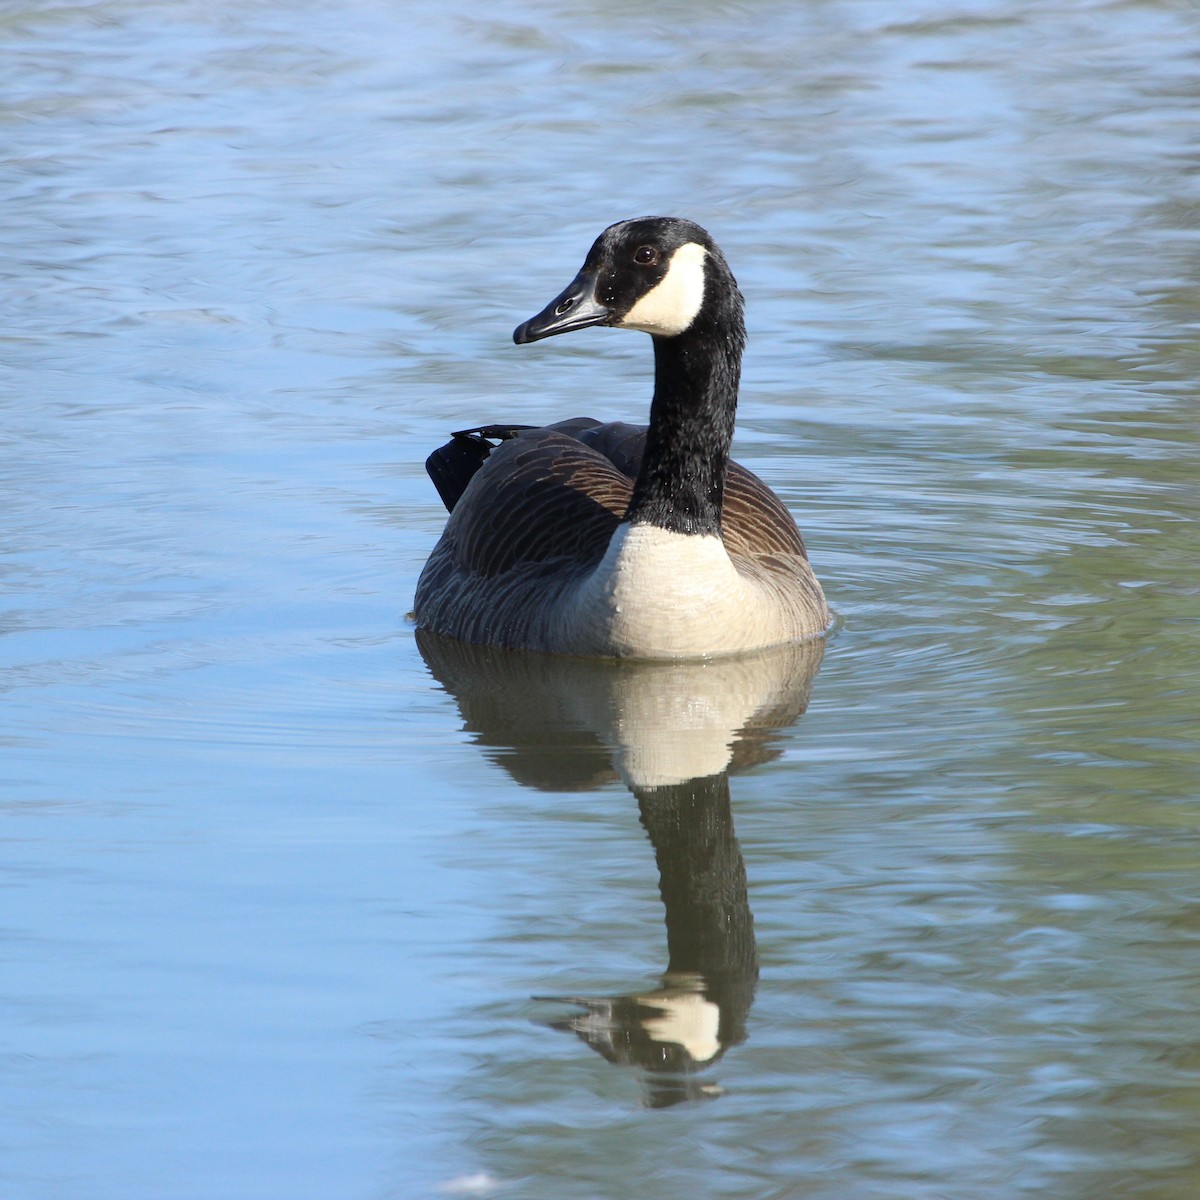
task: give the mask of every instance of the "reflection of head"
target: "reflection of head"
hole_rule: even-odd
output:
[[[694,1076],[717,1060],[731,1046],[745,1040],[745,1023],[758,978],[758,963],[743,859],[733,831],[728,776],[724,774],[637,791],[640,815],[655,850],[667,927],[668,965],[660,986],[650,991],[614,996],[558,998],[586,1010],[553,1023],[555,1029],[573,1032],[609,1061],[637,1066],[645,1072],[649,1104],[660,1106],[712,1094],[711,1085]]]
[[[720,1087],[697,1076],[699,1072],[716,1061],[732,1042],[720,1037],[722,1014],[719,1005],[706,995],[701,979],[675,982],[667,976],[662,987],[644,994],[606,998],[563,997],[559,1000],[582,1007],[586,1011],[551,1023],[554,1029],[574,1033],[611,1063],[642,1069],[649,1107],[666,1107],[687,1100],[713,1097],[720,1094]]]

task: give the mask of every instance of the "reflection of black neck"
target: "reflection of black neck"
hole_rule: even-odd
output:
[[[724,773],[668,786],[637,789],[641,818],[654,847],[660,875],[660,890],[666,912],[669,974],[695,973],[704,977],[706,993],[721,1009],[721,1043],[728,1045],[744,1038],[743,1020],[751,1002],[759,970],[744,860],[733,830],[728,777]]]

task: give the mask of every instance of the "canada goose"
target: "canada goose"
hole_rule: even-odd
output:
[[[469,642],[584,656],[654,659],[691,658],[736,653],[821,634],[831,618],[795,522],[777,496],[757,477],[729,459],[745,335],[742,296],[723,255],[705,229],[685,219],[651,217],[618,222],[598,236],[577,276],[544,310],[514,330],[518,345],[594,325],[642,330],[654,339],[655,383],[648,428],[579,418],[540,428],[493,425],[458,433],[425,464],[451,515],[418,581],[414,608],[417,625]]]

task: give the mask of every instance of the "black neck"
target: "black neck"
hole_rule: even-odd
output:
[[[726,311],[711,311],[708,301],[688,331],[673,337],[655,337],[655,386],[643,460],[625,518],[628,522],[647,523],[685,534],[720,534],[723,494],[733,434],[744,336],[740,299],[735,290]]]

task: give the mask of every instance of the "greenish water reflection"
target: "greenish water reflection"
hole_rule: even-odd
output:
[[[648,1106],[658,1108],[720,1094],[719,1085],[696,1074],[711,1067],[730,1046],[741,1043],[758,976],[758,962],[742,855],[733,831],[728,774],[776,757],[779,733],[803,713],[825,646],[821,640],[779,648],[765,654],[697,664],[622,664],[512,652],[466,645],[420,631],[416,637],[427,666],[460,706],[467,731],[522,785],[548,792],[595,788],[618,776],[637,800],[640,820],[654,848],[667,929],[668,963],[658,988],[619,995],[546,998],[584,1011],[555,1021],[552,1027],[578,1036],[609,1061],[641,1069]]]
[[[917,0],[482,5],[103,0],[83,5],[0,0],[4,63],[0,119],[0,440],[0,808],[4,837],[0,1194],[13,1200],[206,1200],[483,1194],[567,1200],[646,1193],[693,1198],[1193,1200],[1200,1190],[1196,989],[1200,646],[1195,132],[1200,14],[1175,0],[963,0],[956,9]],[[403,615],[445,515],[420,465],[450,430],[489,420],[548,422],[576,414],[644,422],[650,385],[644,348],[609,330],[530,356],[510,345],[511,330],[605,224],[641,212],[682,212],[714,231],[746,293],[749,337],[735,454],[788,500],[840,620],[803,719],[735,743],[728,792],[691,796],[713,819],[695,832],[732,881],[742,860],[759,977],[731,986],[724,1055],[671,1085],[720,1083],[716,1102],[649,1109],[633,1075],[545,1025],[600,1012],[530,999],[572,995],[617,1008],[662,988],[664,903],[612,721],[537,712],[523,691],[509,706],[530,737],[466,715],[430,674]],[[746,930],[739,889],[730,886],[731,931]]]

